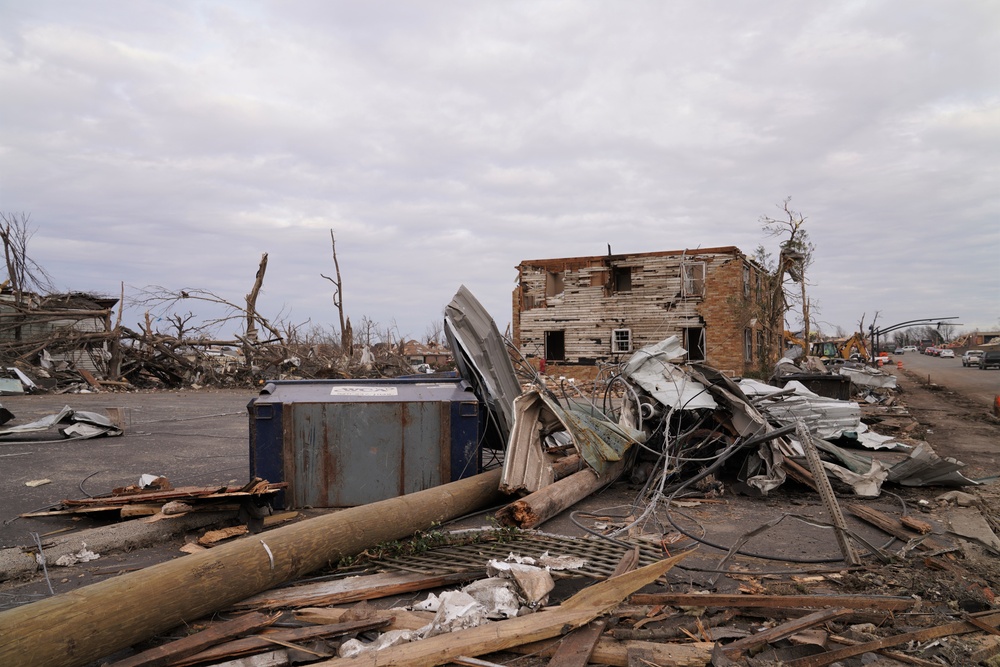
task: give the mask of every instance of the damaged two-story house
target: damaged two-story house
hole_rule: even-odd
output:
[[[765,269],[735,247],[713,248],[523,261],[518,265],[519,281],[513,295],[513,332],[515,345],[523,356],[537,366],[573,366],[576,377],[582,375],[580,367],[622,361],[639,348],[674,335],[679,337],[690,361],[699,361],[738,375],[773,362],[777,357],[785,307],[783,298],[776,309],[774,283]]]

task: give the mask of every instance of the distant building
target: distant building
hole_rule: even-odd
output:
[[[768,299],[765,269],[734,247],[715,248],[522,261],[518,266],[518,285],[514,292],[512,325],[515,345],[522,356],[538,365],[543,359],[547,365],[588,366],[622,360],[641,347],[675,335],[680,338],[690,361],[699,361],[740,375],[760,365],[764,351],[772,362],[780,352],[785,303],[764,322],[760,305]]]
[[[8,357],[26,355],[36,357],[44,350],[52,361],[64,361],[72,363],[75,367],[93,371],[97,370],[94,360],[107,355],[106,345],[113,328],[112,322],[113,308],[118,302],[117,298],[80,293],[57,294],[42,296],[31,294],[21,294],[20,306],[11,291],[2,291],[0,295],[0,350]]]
[[[422,364],[426,364],[434,368],[440,368],[449,365],[452,361],[452,356],[450,350],[444,346],[433,341],[425,344],[414,340],[403,342],[402,351],[403,355],[411,365],[416,366]]]
[[[965,342],[965,346],[970,347],[975,347],[987,345],[993,345],[1000,344],[1000,331],[977,331],[969,335],[968,339]]]

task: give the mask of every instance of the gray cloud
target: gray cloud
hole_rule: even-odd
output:
[[[811,279],[823,322],[850,328],[866,313],[887,321],[956,314],[969,326],[997,326],[999,223],[1000,84],[995,65],[1000,13],[993,3],[873,2],[823,6],[798,3],[522,3],[108,2],[0,2],[0,90],[0,209],[30,212],[39,229],[32,246],[62,287],[117,293],[119,284],[204,287],[237,299],[248,289],[262,251],[271,255],[263,303],[294,321],[334,322],[329,286],[318,274],[332,270],[328,229],[336,230],[349,311],[420,336],[462,282],[472,288],[502,326],[509,320],[515,266],[521,259],[623,252],[729,245],[775,245],[761,234],[758,221],[790,194],[818,249]]]

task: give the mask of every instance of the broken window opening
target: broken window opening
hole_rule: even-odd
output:
[[[684,346],[687,351],[687,361],[705,361],[706,356],[704,327],[683,328],[684,338]]]
[[[699,297],[704,296],[705,286],[705,262],[692,262],[682,264],[683,282],[683,296],[688,297]]]
[[[548,361],[561,361],[565,360],[565,335],[563,330],[556,331],[545,331],[545,359]]]
[[[749,298],[751,294],[751,273],[749,265],[743,265],[743,285],[744,297]]]
[[[614,292],[626,292],[632,290],[632,267],[613,267],[612,272],[612,284]]]
[[[523,310],[529,310],[537,307],[536,300],[534,295],[525,294],[523,297]]]
[[[744,358],[745,362],[750,363],[753,361],[753,335],[751,329],[748,328],[744,330]]]
[[[632,352],[632,338],[630,329],[614,329],[612,332],[612,354],[623,354]]]
[[[554,297],[564,293],[564,274],[561,272],[547,272],[546,277],[546,282],[545,291],[546,297]]]

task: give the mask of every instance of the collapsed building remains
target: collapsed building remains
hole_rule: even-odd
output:
[[[622,360],[640,348],[675,334],[686,350],[686,360],[702,362],[741,375],[763,362],[772,365],[780,349],[785,304],[765,269],[734,246],[702,249],[622,254],[596,256],[522,261],[518,266],[518,285],[514,291],[512,328],[515,348],[527,359],[548,364],[585,366]]]

